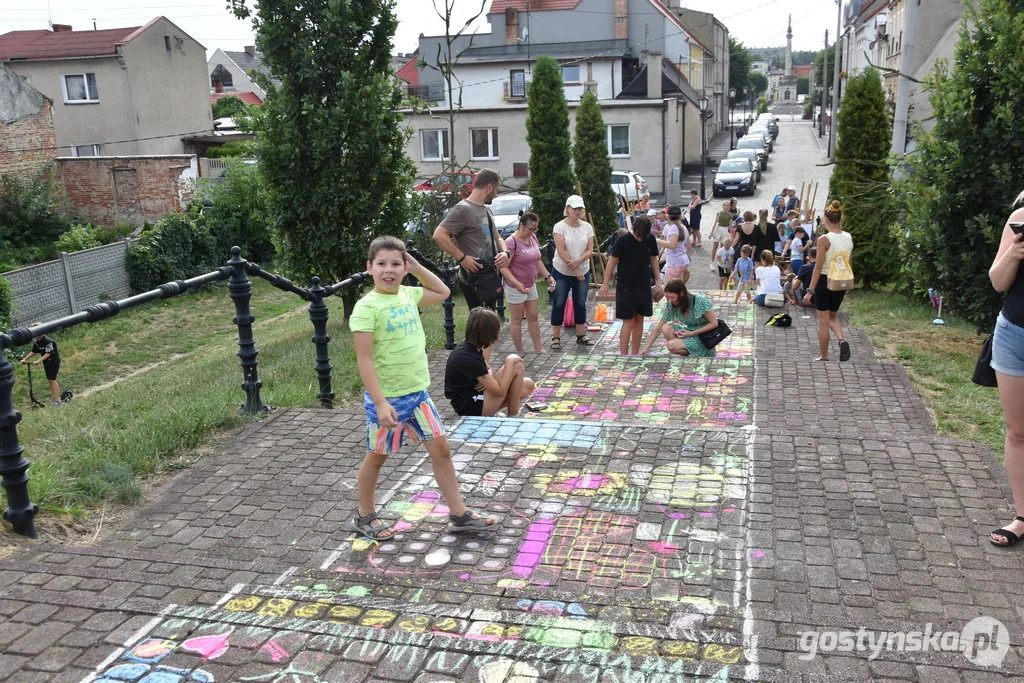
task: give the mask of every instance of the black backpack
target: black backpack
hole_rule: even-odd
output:
[[[792,317],[787,313],[778,313],[771,316],[765,323],[766,326],[785,327],[790,327],[792,324]]]

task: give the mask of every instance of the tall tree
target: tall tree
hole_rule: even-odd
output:
[[[280,83],[279,87],[262,78],[268,96],[257,129],[260,168],[268,183],[270,212],[276,224],[288,270],[296,277],[340,278],[365,269],[367,242],[378,234],[395,230],[407,217],[406,191],[414,170],[404,151],[407,138],[398,109],[403,95],[392,74],[390,52],[397,21],[392,0],[312,0],[298,4],[284,0],[259,0],[252,20],[264,61]],[[230,0],[234,12],[241,17],[251,16],[245,0]],[[350,289],[345,299],[346,317],[356,297]]]
[[[1024,36],[1024,6],[1015,0],[981,0],[973,7],[969,5],[961,24],[952,69],[942,61],[927,84],[935,126],[928,132],[917,130],[918,152],[907,159],[908,178],[898,195],[906,197],[908,211],[901,237],[902,262],[916,290],[936,287],[954,312],[981,328],[990,327],[1001,304],[1001,296],[994,291],[985,275],[995,254],[1011,201],[1022,190],[1024,173],[1024,113],[1018,103],[1024,100],[1024,61],[1020,57]]]
[[[764,73],[757,71],[751,71],[749,74],[748,79],[750,86],[749,93],[751,97],[755,97],[767,91],[769,83],[767,77]]]
[[[584,94],[576,114],[575,142],[573,160],[587,209],[600,242],[618,228],[616,198],[610,183],[612,168],[608,153],[607,131],[602,116],[599,102],[595,94],[588,90]]]
[[[751,92],[749,78],[751,67],[751,57],[746,47],[739,41],[730,36],[729,41],[730,54],[729,71],[729,87],[736,89],[738,101],[748,100],[757,93]]]
[[[530,148],[529,169],[530,175],[529,188],[535,210],[545,228],[562,219],[566,198],[575,192],[574,177],[571,165],[571,144],[568,109],[565,97],[560,67],[551,57],[541,56],[536,61],[533,71],[533,77],[528,89],[527,140]]]
[[[898,255],[892,248],[892,241],[889,231],[892,221],[889,197],[889,169],[887,159],[891,143],[891,125],[888,119],[881,78],[877,70],[871,68],[849,79],[837,121],[837,141],[834,166],[830,181],[830,194],[844,205],[844,228],[853,235],[856,245],[856,276],[867,287],[889,281],[897,270]]]

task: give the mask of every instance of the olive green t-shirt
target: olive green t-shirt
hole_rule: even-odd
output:
[[[423,295],[423,289],[419,287],[408,287],[403,285],[395,295],[370,291],[357,302],[349,320],[349,327],[354,332],[369,332],[373,334],[373,361],[382,391],[386,397],[399,397],[425,390],[429,387],[430,381],[426,351],[426,341],[417,306]]]

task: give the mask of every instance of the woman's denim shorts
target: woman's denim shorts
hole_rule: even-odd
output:
[[[992,360],[990,364],[996,372],[1012,376],[1024,376],[1024,327],[1016,325],[1008,320],[1000,312],[995,326],[992,347]]]

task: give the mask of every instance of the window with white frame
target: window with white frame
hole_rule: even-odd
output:
[[[476,160],[495,160],[499,158],[498,137],[498,128],[482,128],[480,129],[470,129],[471,155],[471,159]]]
[[[85,145],[72,145],[72,156],[81,157],[102,156],[102,145],[98,144],[89,144]]]
[[[439,129],[435,130],[421,130],[421,159],[425,161],[440,160],[446,160],[450,158],[449,145],[448,130],[444,129]]]
[[[630,145],[629,124],[611,124],[606,126],[607,134],[607,138],[608,152],[611,157],[622,157],[630,155]]]
[[[526,97],[526,88],[525,71],[520,69],[510,70],[510,95],[513,97]]]
[[[83,73],[79,74],[65,74],[62,78],[62,85],[65,104],[66,103],[99,102],[99,96],[96,77],[95,73]]]
[[[561,66],[563,83],[580,83],[580,67],[577,63],[576,65],[565,65]]]

